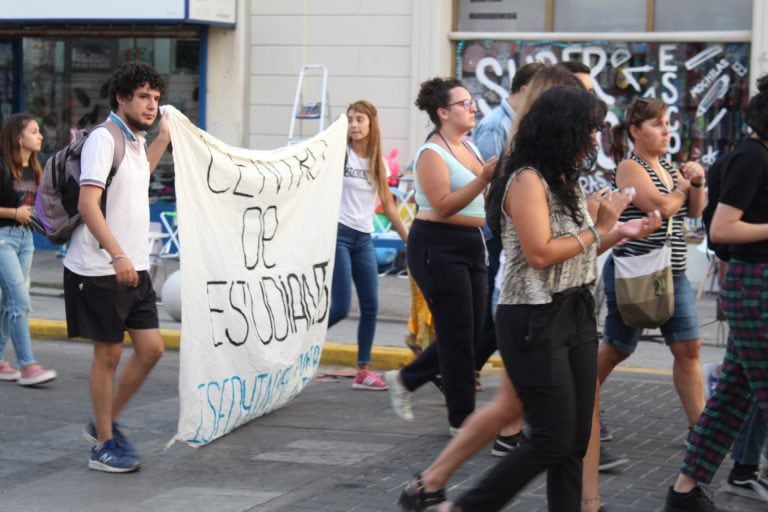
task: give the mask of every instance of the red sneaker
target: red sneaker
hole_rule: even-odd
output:
[[[16,381],[22,376],[18,369],[14,368],[11,364],[6,361],[0,361],[0,381]]]
[[[387,385],[378,374],[367,370],[360,370],[353,382],[352,388],[357,389],[380,391],[387,390],[388,386]]]
[[[37,364],[32,364],[21,370],[21,376],[18,380],[18,384],[22,386],[34,386],[47,383],[57,378],[57,373],[53,370],[46,369]]]

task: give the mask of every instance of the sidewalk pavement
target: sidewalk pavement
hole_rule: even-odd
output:
[[[403,339],[406,334],[410,303],[410,294],[407,279],[393,275],[380,276],[379,314],[373,356],[373,365],[379,369],[389,369],[401,367],[412,359],[412,352],[406,348]],[[62,282],[63,268],[58,252],[41,250],[35,252],[31,274],[32,287],[31,292],[33,309],[30,322],[32,336],[37,339],[66,339],[66,331]],[[350,317],[329,329],[320,364],[356,366],[357,303],[353,293]],[[726,328],[725,323],[716,321],[715,294],[705,293],[698,303],[703,344],[702,361],[718,361],[722,359]],[[657,350],[656,343],[641,344],[641,349],[626,362],[624,366],[650,369],[670,373],[671,359],[667,350]],[[181,323],[173,320],[161,304],[159,310],[161,329],[166,349],[179,349]],[[161,261],[154,283],[160,297],[164,280],[179,268],[178,260],[166,259]],[[495,354],[488,363],[492,366],[501,367],[501,359]],[[658,331],[650,331],[644,339],[658,341]]]
[[[61,267],[54,254],[39,251],[32,275],[36,330],[48,321],[59,341],[35,342],[36,357],[57,369],[60,379],[43,388],[25,389],[10,383],[0,383],[3,417],[0,428],[0,510],[76,512],[202,512],[212,510],[227,512],[378,512],[398,510],[396,500],[411,474],[425,468],[449,440],[443,397],[429,385],[413,393],[416,422],[402,423],[391,410],[388,393],[353,390],[342,366],[354,366],[347,362],[331,367],[324,360],[316,378],[287,406],[251,422],[209,445],[195,450],[180,443],[165,448],[177,429],[179,352],[168,351],[120,418],[123,427],[139,449],[143,465],[138,473],[120,476],[87,470],[88,446],[79,433],[91,414],[87,393],[91,348],[84,344],[67,342],[62,334],[63,302],[60,286]],[[668,486],[672,484],[682,461],[687,425],[669,372],[671,357],[666,349],[651,339],[642,343],[628,366],[621,366],[604,385],[602,395],[603,416],[616,438],[607,445],[614,454],[631,460],[621,470],[601,474],[601,494],[609,512],[661,512]],[[402,342],[408,308],[407,281],[395,277],[381,278],[382,317],[377,329],[377,347],[408,356]],[[486,447],[455,472],[448,489],[449,498],[455,498],[497,462]],[[724,493],[723,487],[732,463],[727,458],[711,486],[720,509],[726,512],[766,510],[765,503]],[[504,510],[547,511],[544,475],[532,480]],[[332,353],[340,346],[354,351],[355,319],[330,329],[325,350]],[[477,395],[478,407],[492,398],[499,384],[500,369],[484,370],[482,378],[487,390]],[[717,346],[717,325],[704,326],[706,361],[722,357],[723,348]],[[700,303],[703,324],[714,317],[714,299],[706,296]],[[172,333],[180,328],[161,309],[163,327]]]

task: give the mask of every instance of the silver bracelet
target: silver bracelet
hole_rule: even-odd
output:
[[[593,233],[595,240],[595,245],[599,247],[601,243],[601,238],[598,233],[595,227],[591,225],[592,226],[589,226],[590,231]]]
[[[578,234],[579,233],[570,233],[570,236],[573,236],[578,242],[581,247],[583,253],[587,251],[587,247],[586,246]]]

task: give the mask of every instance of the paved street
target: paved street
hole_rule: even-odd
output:
[[[34,343],[38,359],[55,364],[61,379],[43,389],[25,389],[8,382],[0,386],[3,419],[0,425],[0,510],[69,511],[283,511],[396,511],[395,500],[408,476],[426,465],[448,440],[442,400],[435,388],[424,388],[415,394],[416,423],[404,424],[390,412],[387,393],[352,391],[349,379],[317,378],[287,407],[255,421],[204,448],[194,449],[177,443],[164,452],[164,446],[174,435],[178,408],[177,393],[178,353],[169,351],[123,417],[124,426],[142,453],[143,470],[131,475],[111,475],[87,470],[88,446],[81,436],[81,428],[90,415],[86,389],[91,347],[81,343],[48,341]],[[602,492],[611,512],[661,511],[663,497],[681,459],[686,426],[669,376],[621,371],[611,378],[604,394],[605,416],[617,439],[609,444],[615,453],[627,455],[633,461],[622,472],[603,475]],[[454,496],[496,460],[485,450],[457,473],[448,494]],[[543,479],[538,478],[506,510],[546,511]],[[764,510],[758,502],[717,492],[718,503],[727,511]],[[490,397],[499,377],[495,370],[482,377],[489,389],[478,396],[483,401]],[[728,461],[712,488],[718,489],[731,465]],[[332,372],[334,368],[321,367],[320,374]]]
[[[24,389],[12,383],[0,383],[0,400],[4,410],[0,426],[0,511],[186,511],[394,511],[396,499],[409,476],[427,465],[449,440],[442,397],[431,385],[415,393],[416,423],[403,423],[390,411],[387,393],[352,390],[350,379],[332,375],[348,368],[321,366],[318,377],[287,407],[256,420],[208,446],[196,449],[177,443],[165,450],[176,429],[179,353],[169,350],[123,416],[124,427],[142,454],[143,470],[131,475],[109,475],[87,469],[88,446],[80,432],[91,412],[87,392],[91,348],[88,344],[63,341],[33,341],[37,359],[58,369],[61,379],[42,389]],[[654,341],[644,341],[635,355],[607,381],[603,395],[604,417],[617,438],[608,444],[615,455],[627,455],[632,462],[621,471],[602,475],[602,493],[609,512],[661,511],[666,490],[673,481],[683,455],[686,426],[670,376],[671,359],[668,350]],[[55,285],[61,274],[55,257],[40,250],[33,273],[33,317],[63,318],[63,301]],[[407,282],[394,276],[381,279],[382,301],[390,304],[377,329],[377,345],[402,346],[407,299]],[[456,496],[497,460],[486,449],[463,467],[452,480],[448,496]],[[731,464],[728,460],[712,486],[719,506],[727,512],[768,510],[762,502],[726,495],[721,488]],[[506,510],[546,511],[546,503],[543,477],[532,482]],[[327,339],[349,344],[354,342],[356,322],[353,317],[330,330]],[[704,361],[722,358],[722,348],[717,347],[717,325],[705,327]],[[487,390],[477,396],[480,402],[490,399],[498,382],[498,369],[482,373]],[[700,303],[703,324],[711,321],[714,305],[712,296],[705,296]],[[164,327],[179,326],[164,315]],[[15,360],[10,346],[7,359]]]

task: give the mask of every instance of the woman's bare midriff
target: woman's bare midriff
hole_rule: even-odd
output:
[[[455,225],[471,227],[482,227],[485,223],[485,217],[478,217],[459,215],[454,215],[446,218],[439,215],[433,211],[420,210],[416,216],[417,219],[434,222],[438,222]]]

